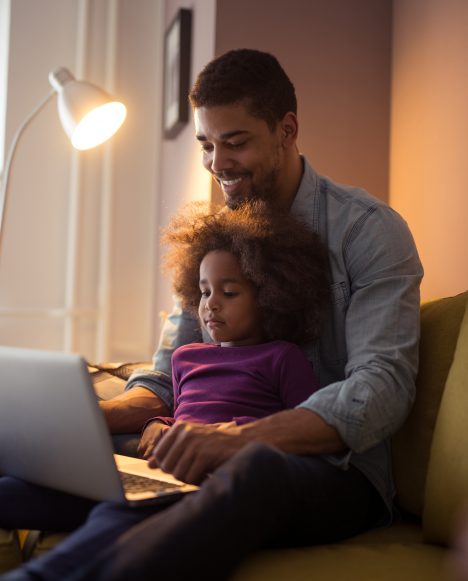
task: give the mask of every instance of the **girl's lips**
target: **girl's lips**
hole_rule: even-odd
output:
[[[205,323],[208,328],[215,328],[220,326],[224,324],[223,322],[219,320],[212,319],[205,322]]]

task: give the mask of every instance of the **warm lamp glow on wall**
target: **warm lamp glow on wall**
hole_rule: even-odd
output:
[[[84,81],[77,81],[67,69],[61,68],[49,74],[49,81],[53,89],[37,106],[24,121],[14,135],[6,160],[2,182],[0,204],[0,252],[4,218],[6,213],[8,197],[8,188],[12,164],[19,141],[25,129],[54,95],[58,94],[58,112],[61,123],[73,146],[79,150],[86,150],[97,146],[109,139],[122,125],[126,116],[126,107],[96,86]]]

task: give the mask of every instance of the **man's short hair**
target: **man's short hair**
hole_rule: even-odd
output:
[[[267,122],[272,131],[288,112],[297,113],[297,101],[294,87],[290,80],[276,58],[271,54],[251,49],[236,49],[228,52],[210,62],[200,73],[189,95],[190,102],[193,108],[229,105],[244,102],[250,114]]]

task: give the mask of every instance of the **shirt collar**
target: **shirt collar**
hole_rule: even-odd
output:
[[[319,188],[320,180],[318,175],[310,165],[305,157],[301,155],[303,166],[303,173],[301,181],[290,211],[293,216],[309,224],[315,232],[319,232]]]

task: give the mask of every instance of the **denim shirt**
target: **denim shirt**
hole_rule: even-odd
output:
[[[318,342],[302,345],[323,387],[299,406],[314,411],[337,430],[348,448],[345,453],[323,456],[326,460],[345,470],[350,463],[359,469],[375,486],[390,510],[394,493],[391,466],[389,437],[402,425],[415,398],[415,379],[418,363],[419,319],[420,298],[419,287],[423,272],[413,239],[406,224],[396,212],[361,189],[336,184],[327,178],[318,175],[304,159],[304,173],[290,213],[319,233],[329,250],[329,262],[332,297],[331,311],[326,318]],[[170,360],[173,350],[180,345],[201,340],[202,335],[198,323],[176,306],[163,327],[159,346],[154,358],[154,371],[136,371],[126,386],[142,385],[153,391],[168,405],[172,405],[171,371]]]

